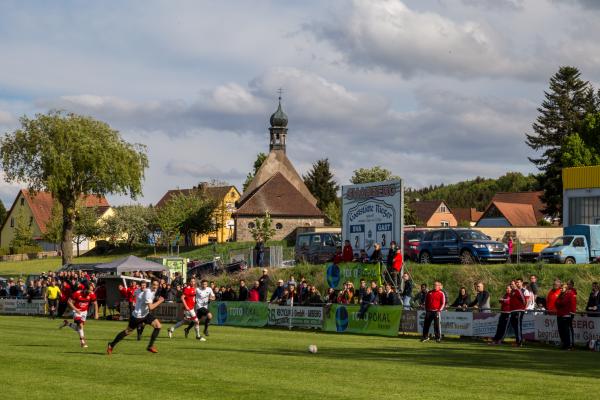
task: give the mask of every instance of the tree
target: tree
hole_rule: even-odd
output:
[[[271,239],[275,235],[275,230],[272,226],[272,220],[269,213],[266,211],[264,218],[256,218],[254,222],[255,226],[252,228],[250,228],[250,232],[253,238],[256,242],[261,242],[265,243]]]
[[[560,160],[563,167],[574,167],[594,165],[600,164],[600,156],[596,150],[592,147],[588,147],[579,134],[575,133],[566,138],[562,147],[561,157]]]
[[[261,152],[257,154],[257,157],[253,165],[253,170],[249,173],[248,174],[245,181],[243,185],[243,191],[245,192],[248,187],[254,178],[256,174],[264,162],[266,160],[267,156],[266,154]]]
[[[23,247],[36,245],[33,239],[33,230],[31,224],[31,220],[28,220],[24,212],[19,211],[15,221],[14,236],[10,243],[10,248],[17,249]]]
[[[393,175],[392,172],[386,169],[379,166],[375,166],[371,168],[361,168],[354,171],[351,179],[350,180],[352,184],[356,184],[376,182],[389,180],[398,179],[398,177]]]
[[[58,202],[54,201],[52,209],[50,218],[46,224],[46,232],[42,236],[43,240],[50,243],[54,244],[56,251],[56,246],[61,243],[62,237],[63,222],[62,219],[62,208]]]
[[[100,233],[100,225],[98,224],[97,209],[96,207],[87,207],[83,204],[79,204],[76,209],[73,231],[73,242],[76,246],[77,255],[79,258],[80,252],[80,246],[85,240],[89,240],[97,237]]]
[[[541,155],[537,158],[532,157],[528,159],[541,171],[540,182],[544,192],[542,199],[546,205],[545,212],[550,216],[562,218],[561,208],[562,204],[562,152],[565,141],[569,136],[579,132],[582,126],[582,122],[587,114],[598,112],[598,101],[589,82],[582,80],[578,69],[570,66],[562,66],[550,80],[549,91],[545,91],[545,99],[538,109],[539,115],[532,126],[533,134],[527,134],[526,144]]]
[[[73,255],[72,243],[77,201],[82,195],[128,194],[132,199],[141,194],[144,172],[148,165],[145,147],[139,144],[130,144],[123,140],[118,132],[105,123],[86,116],[82,116],[71,113],[67,114],[57,111],[52,111],[47,114],[37,114],[35,120],[25,116],[20,119],[21,128],[6,134],[0,143],[0,151],[3,169],[9,182],[16,181],[25,182],[32,192],[47,190],[61,204],[63,212],[63,224],[61,245],[63,265],[70,263]]]
[[[0,226],[3,224],[7,217],[7,212],[5,207],[2,201],[0,201]]]
[[[313,164],[312,168],[303,178],[305,184],[309,190],[317,200],[317,207],[322,210],[330,204],[338,201],[338,194],[339,186],[335,181],[334,176],[330,169],[330,165],[328,159],[322,159],[317,161]]]
[[[338,227],[341,226],[341,212],[340,201],[341,200],[337,199],[331,202],[327,205],[323,211],[330,225]]]
[[[415,211],[411,208],[410,208],[409,204],[405,199],[404,208],[404,224],[407,225],[419,225],[422,223],[417,217]]]
[[[134,243],[145,243],[148,237],[151,232],[155,217],[153,208],[137,204],[115,207],[114,214],[105,219],[102,223],[102,235],[108,237],[111,242],[115,245],[119,239],[124,239],[129,249],[132,249]]]

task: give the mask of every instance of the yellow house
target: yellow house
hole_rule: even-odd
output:
[[[43,236],[47,230],[47,224],[51,219],[54,200],[49,192],[38,192],[34,194],[25,189],[21,189],[7,214],[6,219],[0,229],[0,247],[4,248],[8,248],[15,235],[15,229],[19,223],[29,223],[33,235],[33,239],[44,251],[51,251],[56,249],[56,244],[43,241]],[[105,218],[113,212],[106,198],[95,196],[86,196],[83,200],[86,207],[96,207],[99,219]],[[87,250],[94,247],[94,241],[87,240],[80,245],[80,250]]]
[[[197,246],[215,242],[220,243],[233,240],[235,236],[235,225],[232,215],[236,210],[235,205],[241,195],[235,186],[210,186],[205,183],[191,189],[183,189],[169,190],[160,200],[156,205],[158,209],[174,196],[178,194],[190,194],[196,192],[203,193],[218,204],[213,215],[213,222],[217,229],[209,234],[195,235],[192,239],[193,245]]]

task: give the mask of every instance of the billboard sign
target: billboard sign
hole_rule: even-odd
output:
[[[395,241],[402,251],[403,242],[402,238],[403,228],[403,188],[401,179],[388,181],[342,186],[342,234],[344,240],[349,240],[356,254],[363,249],[370,255],[374,248],[374,243],[379,243],[382,247],[382,252],[388,252],[390,241]]]

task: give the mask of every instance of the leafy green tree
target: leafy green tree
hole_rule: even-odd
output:
[[[415,211],[410,207],[408,201],[407,203],[405,198],[404,209],[404,224],[407,225],[420,225],[421,223],[417,217]]]
[[[263,218],[256,218],[254,222],[255,226],[249,230],[253,238],[257,242],[261,242],[265,243],[271,239],[275,234],[275,230],[272,226],[272,220],[270,214],[267,212]]]
[[[62,215],[62,208],[58,202],[54,201],[52,209],[50,218],[46,224],[46,232],[42,236],[43,240],[50,243],[54,244],[56,251],[56,246],[61,243],[62,237],[62,230],[63,226]]]
[[[565,167],[574,167],[594,165],[600,164],[600,156],[593,147],[588,147],[579,134],[575,133],[566,138],[562,147],[561,164]]]
[[[75,219],[73,233],[73,242],[76,246],[76,253],[79,258],[80,252],[80,246],[84,241],[96,238],[101,233],[100,225],[98,224],[97,207],[87,207],[82,204],[77,206],[75,215]]]
[[[544,193],[542,198],[546,205],[545,213],[562,219],[562,170],[564,166],[562,162],[563,145],[568,137],[580,131],[585,115],[598,112],[598,101],[589,82],[581,79],[581,73],[577,68],[569,66],[562,66],[550,80],[549,91],[545,91],[545,99],[538,109],[539,115],[532,126],[533,133],[527,135],[526,144],[541,155],[537,158],[533,157],[529,159],[541,171],[540,180]]]
[[[129,249],[132,249],[134,243],[145,243],[152,229],[155,217],[153,208],[137,204],[115,207],[114,214],[107,218],[103,222],[103,235],[108,237],[114,245],[120,239],[124,239]]]
[[[7,217],[7,211],[2,201],[0,201],[0,226],[3,224]]]
[[[33,239],[33,231],[31,221],[27,217],[23,211],[19,211],[15,220],[14,236],[10,243],[10,248],[17,249],[23,247],[32,246],[36,245]]]
[[[266,160],[267,156],[266,154],[261,152],[257,154],[257,157],[253,165],[253,170],[249,173],[248,174],[245,181],[243,185],[243,191],[247,191],[246,190],[254,178],[256,174],[264,162]]]
[[[340,200],[336,199],[328,204],[323,211],[328,221],[331,226],[340,227],[341,225],[341,215],[342,213],[340,205]]]
[[[148,165],[148,159],[143,145],[128,143],[121,138],[119,133],[107,124],[89,117],[52,111],[47,114],[37,114],[33,120],[25,116],[21,118],[21,128],[5,135],[0,144],[0,154],[2,158],[2,167],[9,182],[18,181],[27,183],[31,191],[48,190],[61,205],[63,212],[63,227],[61,244],[63,264],[71,263],[73,253],[72,244],[76,212],[76,201],[83,195],[127,194],[133,198],[141,194],[144,172]]]
[[[338,196],[339,186],[336,182],[332,173],[328,159],[321,159],[314,163],[310,171],[303,177],[305,185],[317,200],[317,207],[322,210],[331,203],[338,202]]]
[[[398,179],[398,177],[393,175],[392,172],[386,169],[379,166],[375,166],[371,168],[361,168],[354,171],[351,179],[350,180],[352,184],[358,184],[376,182],[389,180]]]

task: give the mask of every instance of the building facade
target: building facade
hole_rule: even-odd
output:
[[[426,200],[422,201],[415,201],[410,203],[409,206],[415,213],[416,218],[418,222],[418,226],[431,227],[456,227],[458,223],[453,213],[444,201],[440,200]]]
[[[591,166],[587,167],[581,167],[565,168],[562,173],[563,185],[563,226],[567,226],[579,224],[600,224],[600,166]]]

